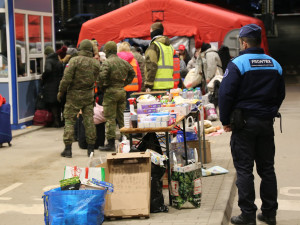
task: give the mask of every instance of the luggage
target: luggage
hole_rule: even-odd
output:
[[[46,126],[51,124],[53,120],[53,118],[52,113],[46,110],[36,110],[34,116],[33,121],[33,125],[42,126]]]
[[[1,148],[3,143],[8,143],[9,146],[11,146],[12,134],[11,130],[10,117],[10,104],[6,103],[0,107],[0,146]]]
[[[78,119],[77,120],[76,124],[75,131],[77,130],[77,135],[75,135],[73,136],[77,136],[78,143],[80,148],[83,149],[87,149],[87,144],[86,139],[85,130],[83,122],[83,118],[81,114],[80,114]],[[96,136],[95,149],[98,149],[99,146],[104,146],[105,138],[105,123],[102,123],[95,125],[96,129]]]

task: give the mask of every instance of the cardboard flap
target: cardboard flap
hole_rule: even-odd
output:
[[[131,158],[129,159],[136,158],[150,158],[150,153],[146,152],[140,152],[136,153],[111,153],[107,154],[107,160],[116,159],[122,159]]]

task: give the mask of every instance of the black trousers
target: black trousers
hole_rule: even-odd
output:
[[[256,118],[247,118],[245,127],[238,131],[233,131],[231,138],[231,151],[235,168],[237,172],[237,179],[236,183],[238,190],[238,195],[239,197],[238,204],[241,209],[243,215],[255,219],[257,207],[254,203],[255,199],[255,194],[253,170],[254,162],[256,163],[257,172],[261,178],[260,189],[260,197],[262,201],[261,209],[263,214],[269,216],[275,216],[278,207],[277,198],[277,182],[274,167],[275,146],[274,139],[273,120],[263,120]]]

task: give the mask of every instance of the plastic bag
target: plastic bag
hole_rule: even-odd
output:
[[[94,124],[99,124],[105,122],[106,120],[104,116],[104,113],[103,106],[100,105],[96,103],[96,106],[94,108],[94,114],[93,118],[94,120]]]
[[[195,131],[191,132],[185,132],[186,134],[186,141],[189,141],[198,140],[198,137],[196,133],[195,132]],[[178,131],[177,134],[177,142],[184,142],[184,138],[183,133],[182,131]]]
[[[56,188],[44,193],[43,199],[44,203],[44,216],[45,224],[48,225],[102,225],[104,218],[104,213],[103,208],[105,200],[106,190],[78,190],[62,191],[61,188]]]
[[[194,68],[190,70],[186,76],[184,80],[184,84],[186,88],[192,88],[196,86],[201,83],[202,77],[200,74],[196,74],[195,72],[195,68]]]
[[[211,121],[214,121],[218,119],[218,116],[216,112],[215,106],[212,104],[207,104],[206,106],[205,104],[205,108],[207,119]]]
[[[193,207],[199,208],[201,203],[202,185],[201,177],[202,173],[201,167],[201,163],[194,163],[183,167],[174,166],[171,177],[171,186],[172,204],[175,208],[180,209],[183,207],[195,206]]]

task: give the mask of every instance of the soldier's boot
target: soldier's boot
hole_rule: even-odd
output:
[[[72,158],[72,145],[65,145],[65,149],[64,150],[61,154],[62,157],[71,158]]]
[[[94,144],[88,144],[87,149],[87,154],[89,158],[90,156],[90,155],[93,151],[94,153]]]
[[[109,139],[108,142],[108,144],[104,146],[100,146],[99,149],[99,150],[104,151],[115,151],[115,139]]]

